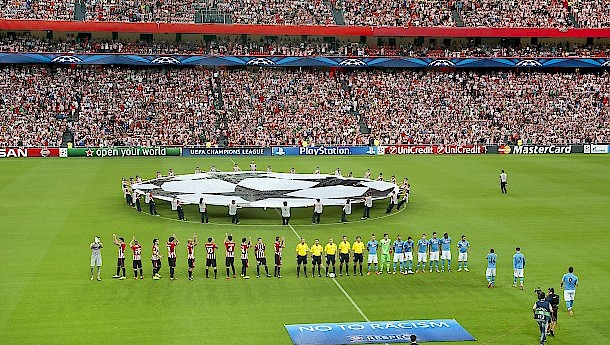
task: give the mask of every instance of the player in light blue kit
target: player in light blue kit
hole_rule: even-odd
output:
[[[568,312],[568,315],[571,316],[573,315],[572,307],[573,307],[575,292],[578,285],[578,281],[579,281],[577,276],[573,274],[574,268],[569,266],[568,273],[563,275],[560,287],[564,290],[564,298]]]
[[[394,241],[393,246],[394,255],[393,260],[393,274],[397,274],[397,262],[399,265],[399,270],[400,274],[403,274],[403,266],[405,266],[405,259],[404,254],[403,242],[400,235],[398,235],[396,240]],[[405,267],[405,271],[406,271],[406,267]]]
[[[413,252],[415,244],[411,236],[408,236],[408,239],[405,241],[403,241],[403,249],[404,253],[405,265],[406,266],[405,271],[403,274],[413,274],[412,268],[413,260]]]
[[[513,257],[514,278],[513,287],[517,287],[517,279],[521,280],[520,281],[520,289],[523,290],[524,288],[524,275],[525,259],[524,255],[520,252],[520,247],[516,247],[516,252]]]
[[[434,271],[433,270],[433,264],[434,266],[435,272],[440,273],[439,267],[440,247],[440,240],[437,236],[437,232],[433,232],[432,238],[429,240],[430,252],[430,272]]]
[[[378,269],[378,262],[377,249],[379,245],[378,241],[376,241],[374,233],[373,235],[372,233],[371,240],[367,242],[366,247],[368,252],[367,269],[367,275],[370,275],[370,269],[371,263],[374,263],[375,270],[375,274],[379,274]]]
[[[464,235],[463,234],[461,240],[457,243],[457,247],[459,252],[458,257],[458,261],[459,265],[458,267],[458,271],[459,273],[462,269],[462,265],[464,269],[464,271],[468,272],[468,263],[467,265],[468,257],[468,252],[470,252],[470,243],[466,240],[466,236]]]
[[[429,242],[426,238],[426,234],[422,234],[422,235],[421,239],[417,241],[418,249],[418,256],[417,260],[416,273],[419,273],[420,263],[421,265],[422,273],[425,273],[425,264],[427,260],[428,253],[429,247]]]
[[[452,239],[449,237],[447,232],[445,232],[443,236],[444,237],[440,239],[441,245],[441,272],[444,272],[445,268],[445,262],[447,259],[447,271],[451,272],[451,251],[450,251]]]
[[[492,288],[495,287],[496,265],[497,258],[497,254],[495,254],[493,247],[491,250],[490,248],[490,253],[488,253],[486,258],[487,262],[486,278],[488,283],[488,288]]]

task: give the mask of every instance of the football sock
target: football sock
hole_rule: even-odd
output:
[[[94,269],[92,266],[90,270],[91,272],[91,277],[95,276],[94,275]]]
[[[125,267],[122,267],[122,276],[125,277],[126,275],[126,271]]]
[[[361,275],[362,275],[363,271],[363,266],[361,263],[359,268],[361,269],[359,270]],[[355,275],[355,272],[354,273]]]
[[[319,264],[318,267],[318,275],[321,275],[321,268]]]
[[[217,268],[214,268],[214,277],[216,280],[217,276]]]
[[[118,276],[120,272],[120,267],[117,267],[116,274]]]
[[[226,269],[227,278],[228,277],[230,276],[230,270],[228,266]]]
[[[257,265],[256,269],[257,275],[258,277],[260,274],[260,267]]]
[[[268,266],[266,266],[265,264],[265,271],[268,276],[269,274]]]
[[[205,273],[206,271],[206,278],[210,277],[209,276],[209,268],[206,268]]]
[[[312,269],[312,276],[315,276],[315,266],[313,266]]]
[[[522,286],[524,282],[524,278],[522,276],[520,279],[520,283]]]
[[[190,279],[192,276],[192,271],[189,270],[188,273]]]
[[[137,278],[137,271],[138,270],[134,269],[134,278]]]
[[[143,276],[143,270],[144,269],[140,268],[140,276]]]
[[[297,267],[297,276],[301,275],[300,274],[300,268],[302,267],[298,266]]]
[[[449,260],[451,259],[447,260],[447,268],[450,269],[451,265],[451,260]]]
[[[170,278],[173,278],[174,276],[174,268],[172,267],[170,267]]]
[[[516,285],[517,281],[517,277],[514,277],[514,285]]]
[[[468,266],[467,261],[464,261],[464,268],[468,268]]]
[[[487,281],[489,282],[493,281],[492,280],[491,276],[486,276]]]
[[[328,269],[328,265],[325,270],[326,271],[326,275],[328,275],[329,267]]]
[[[279,267],[278,268],[277,272],[278,276],[281,276],[280,270],[282,269]]]

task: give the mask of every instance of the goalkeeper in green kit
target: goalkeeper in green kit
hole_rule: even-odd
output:
[[[389,239],[389,235],[386,233],[380,241],[379,241],[381,252],[379,267],[379,273],[382,274],[385,266],[388,274],[390,274],[390,269],[391,259],[390,259],[392,244],[391,240]]]

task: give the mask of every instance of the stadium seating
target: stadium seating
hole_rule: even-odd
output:
[[[521,139],[536,144],[610,142],[609,74],[522,73],[504,72],[357,71],[346,73],[265,69],[255,70],[245,69],[217,72],[206,69],[142,69],[93,66],[76,68],[31,66],[25,67],[11,66],[0,69],[0,113],[7,114],[0,119],[0,146],[18,146],[59,145],[67,128],[73,133],[75,145],[100,146],[125,145],[201,145],[226,140],[232,145],[300,145],[304,140],[311,144],[367,144],[369,140],[378,139],[383,143],[444,144],[508,143]],[[361,134],[370,130],[371,135]]]
[[[0,19],[77,20],[129,22],[163,22],[178,23],[217,22],[229,24],[321,25],[396,26],[421,27],[512,27],[565,28],[570,27],[605,28],[610,27],[610,5],[605,0],[584,0],[572,3],[565,0],[411,0],[398,1],[382,0],[372,2],[361,0],[222,0],[213,1],[193,0],[33,0],[0,0]]]

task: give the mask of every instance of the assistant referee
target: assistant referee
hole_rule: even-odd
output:
[[[307,277],[307,271],[306,267],[307,261],[307,254],[309,251],[309,246],[305,243],[305,239],[301,237],[301,242],[297,245],[296,249],[297,257],[297,276],[298,278],[300,274],[301,264],[303,265],[304,273],[305,277]]]

